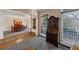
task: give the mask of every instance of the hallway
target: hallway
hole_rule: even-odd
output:
[[[79,23],[79,10],[72,10],[56,9],[11,9],[7,10],[3,9],[4,10],[0,10],[1,14],[0,19],[1,17],[0,24],[0,28],[1,26],[0,32],[1,36],[0,37],[0,49],[7,50],[27,50],[27,48],[35,48],[37,50],[69,50],[69,48],[68,48],[69,46],[71,50],[76,44],[76,47],[79,43],[79,29],[78,31]],[[53,44],[50,44],[51,42]],[[57,48],[58,46],[60,48]],[[31,37],[34,36],[36,37]],[[68,46],[68,47],[64,47],[67,46]],[[29,38],[30,36],[30,40]],[[48,42],[46,42],[47,40]],[[49,41],[50,43],[48,43]],[[57,47],[55,47],[56,45]],[[44,37],[41,37],[42,36]],[[13,44],[15,45],[12,45]]]

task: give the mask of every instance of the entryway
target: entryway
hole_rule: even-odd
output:
[[[41,15],[40,22],[39,28],[40,26],[39,31],[40,29],[39,33],[41,36],[46,37],[47,26],[48,20],[48,15],[47,14],[42,16]]]

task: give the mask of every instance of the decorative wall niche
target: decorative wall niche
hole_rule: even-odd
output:
[[[36,19],[34,17],[33,22],[33,29],[36,29]]]

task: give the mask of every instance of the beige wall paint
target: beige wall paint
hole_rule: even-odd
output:
[[[49,11],[49,16],[54,16],[59,18],[61,13],[60,14],[60,10],[58,9],[52,9],[50,10]]]
[[[38,13],[39,17],[43,15],[48,13],[49,17],[50,16],[60,17],[61,12],[60,14],[60,9],[51,9],[41,12]]]

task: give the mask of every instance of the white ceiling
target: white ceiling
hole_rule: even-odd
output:
[[[25,13],[31,14],[32,10],[36,10],[38,13],[48,11],[50,9],[11,9],[11,10],[24,12]]]
[[[40,12],[38,13],[48,11],[50,9],[37,9],[37,12]]]
[[[32,10],[33,9],[12,9],[10,10],[16,11],[20,11],[24,13],[31,14]]]

